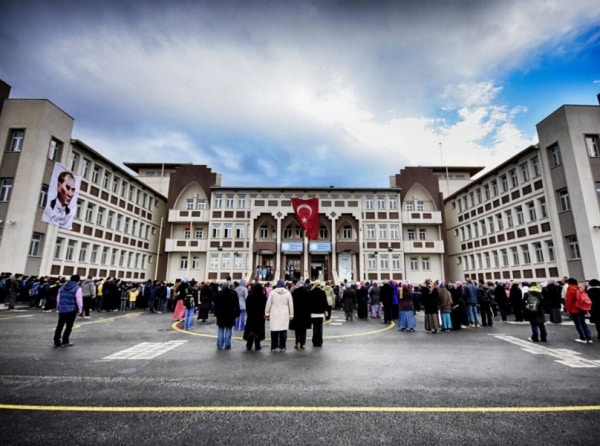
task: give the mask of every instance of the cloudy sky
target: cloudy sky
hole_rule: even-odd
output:
[[[597,0],[445,0],[378,1],[374,0],[256,0],[221,1],[0,0],[0,78],[12,86],[12,98],[47,98],[75,118],[74,136],[115,161],[204,163],[223,176],[223,186],[311,186],[388,187],[389,177],[409,165],[493,166],[537,141],[535,125],[562,104],[597,104],[596,94],[600,93],[600,10]]]

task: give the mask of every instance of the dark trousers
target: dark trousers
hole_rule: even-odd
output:
[[[490,303],[481,303],[480,306],[480,311],[482,322],[482,326],[492,326],[493,324],[493,318],[492,311]]]
[[[73,326],[75,320],[77,315],[77,310],[69,312],[63,312],[59,313],[58,321],[54,336],[54,346],[64,345],[69,343],[69,339]],[[62,336],[62,343],[61,340],[61,334]]]
[[[307,329],[305,328],[298,328],[300,329],[295,329],[295,340],[296,344],[300,344],[301,347],[305,346],[306,342],[307,334]]]
[[[532,330],[532,336],[531,338],[533,342],[537,342],[541,340],[542,342],[546,342],[547,340],[547,332],[546,328],[545,323],[535,322],[530,322]]]
[[[287,335],[287,330],[284,330],[280,331],[271,331],[271,350],[280,349],[285,349],[286,347]]]
[[[260,350],[261,348],[261,341],[259,336],[252,334],[248,336],[248,339],[246,343],[247,349],[247,350],[251,350],[253,345],[255,346],[255,350]]]
[[[317,347],[321,347],[323,343],[323,318],[311,318],[312,324],[312,332],[313,330],[312,338],[312,342],[313,346]]]
[[[84,310],[83,312],[85,316],[89,316],[90,314],[90,310],[92,306],[92,302],[93,300],[92,296],[83,296],[83,300]]]

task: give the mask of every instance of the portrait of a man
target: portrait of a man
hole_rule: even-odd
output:
[[[56,163],[53,171],[49,193],[49,197],[51,197],[46,206],[42,217],[42,221],[59,226],[65,229],[71,229],[74,212],[74,206],[77,202],[77,197],[81,180],[80,176],[74,174],[60,164]]]

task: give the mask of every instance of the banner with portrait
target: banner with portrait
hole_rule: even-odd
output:
[[[56,162],[53,171],[48,190],[48,199],[42,217],[42,221],[58,226],[64,229],[71,229],[73,219],[77,209],[77,203],[81,182],[81,176],[72,172],[60,163]]]

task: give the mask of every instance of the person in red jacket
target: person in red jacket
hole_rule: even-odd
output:
[[[565,311],[570,314],[580,338],[574,340],[577,342],[591,344],[592,342],[591,333],[587,325],[585,318],[586,312],[579,309],[576,304],[577,294],[579,287],[577,280],[573,278],[569,278],[567,281],[567,289],[565,295]]]

